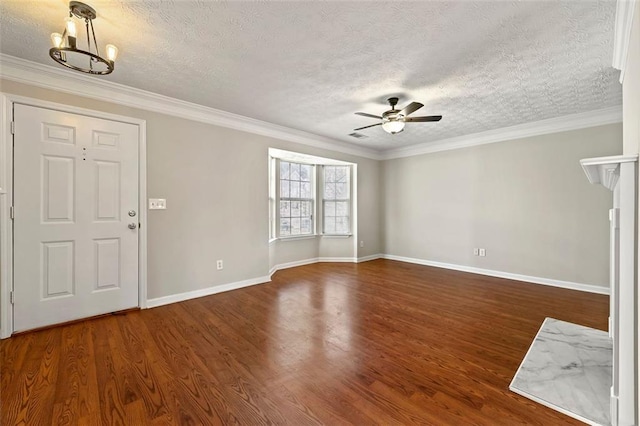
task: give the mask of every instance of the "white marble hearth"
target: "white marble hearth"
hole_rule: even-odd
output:
[[[550,318],[546,318],[511,383],[510,390],[591,425],[610,425],[610,389],[612,382],[612,341],[606,332]]]

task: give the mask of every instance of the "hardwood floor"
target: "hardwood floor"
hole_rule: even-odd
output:
[[[114,425],[312,424],[543,425],[581,424],[572,419],[510,392],[507,387],[545,316],[606,330],[609,297],[392,261],[378,260],[359,264],[316,264],[276,272],[271,283],[156,308],[101,318],[16,336],[1,342],[1,425],[65,424]]]

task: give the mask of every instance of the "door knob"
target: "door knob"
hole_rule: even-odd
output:
[[[128,226],[129,229],[133,229],[132,230],[137,228],[137,224],[135,223],[129,223]]]
[[[130,210],[128,213],[129,216],[131,217],[135,217],[136,215],[136,211],[134,210]]]

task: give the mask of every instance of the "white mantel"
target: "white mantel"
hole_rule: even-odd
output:
[[[613,192],[613,208],[609,211],[611,240],[610,251],[610,313],[609,332],[612,339],[613,355],[613,372],[611,394],[611,426],[636,425],[636,404],[638,392],[635,383],[635,375],[638,365],[638,340],[635,328],[637,321],[635,305],[638,295],[637,280],[635,275],[636,247],[635,249],[636,223],[637,169],[638,155],[621,155],[617,156],[584,159],[580,161],[590,183],[602,185]]]
[[[623,163],[634,162],[638,160],[638,155],[621,155],[617,156],[601,157],[580,160],[580,163],[584,170],[590,183],[595,184],[600,184],[610,190],[613,191],[620,175],[620,164]]]

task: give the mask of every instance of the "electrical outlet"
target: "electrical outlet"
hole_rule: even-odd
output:
[[[486,250],[484,248],[480,248],[479,251],[479,256],[484,257],[486,256]]]
[[[479,254],[479,250],[478,248],[474,248],[473,251],[474,256],[478,256]]]
[[[217,270],[222,270],[223,268],[223,260],[217,260],[216,264]]]
[[[361,248],[364,247],[364,241],[360,241],[360,246]]]
[[[149,199],[149,208],[150,210],[161,209],[166,209],[166,199]]]

